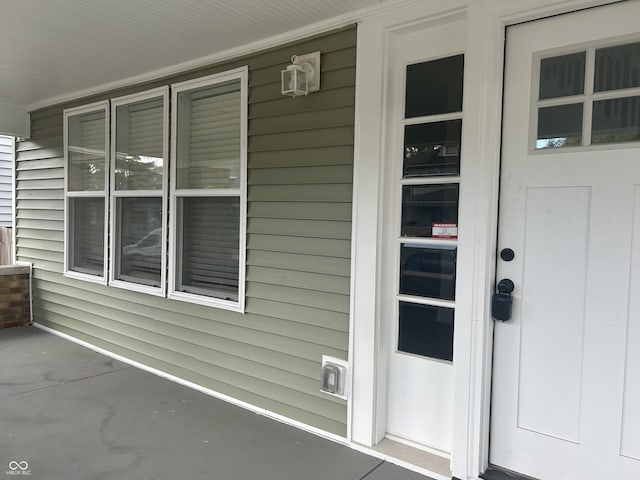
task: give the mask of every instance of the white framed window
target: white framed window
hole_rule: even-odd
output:
[[[117,98],[111,101],[111,113],[113,124],[111,139],[110,189],[111,209],[111,238],[109,283],[114,286],[147,293],[164,296],[166,283],[167,194],[168,142],[169,119],[168,115],[169,87],[161,87],[153,90]]]
[[[65,226],[64,275],[103,284],[107,283],[107,235],[106,220],[108,216],[108,175],[109,101],[104,101],[80,107],[67,109],[63,113],[65,172],[64,198],[65,204]]]
[[[531,108],[530,151],[538,153],[587,147],[592,148],[603,147],[610,148],[611,144],[623,145],[640,141],[640,46],[638,38],[630,43],[626,37],[623,42],[617,41],[576,48],[564,51],[540,52],[534,57],[532,100],[535,108]]]
[[[459,196],[463,113],[464,53],[406,65],[404,115],[402,121],[404,143],[400,184],[400,203],[399,234],[396,238],[396,253],[399,263],[396,289],[397,313],[397,340],[395,352],[453,363]]]
[[[170,193],[171,230],[170,239],[169,298],[244,312],[246,225],[247,90],[247,67],[234,70],[172,85],[172,155]]]

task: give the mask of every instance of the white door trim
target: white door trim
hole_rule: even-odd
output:
[[[455,10],[464,11],[467,18],[466,72],[473,72],[473,76],[466,74],[464,101],[465,118],[463,175],[474,177],[474,182],[460,192],[460,221],[459,259],[469,267],[458,272],[457,329],[454,349],[456,357],[454,414],[455,418],[452,448],[452,471],[454,477],[465,480],[476,479],[488,466],[489,416],[493,322],[490,315],[490,295],[494,283],[501,123],[504,30],[509,25],[614,2],[616,0],[484,0],[438,0],[430,2],[409,2],[383,15],[367,17],[359,22],[358,35],[352,244],[352,273],[350,335],[351,392],[348,404],[349,442],[370,447],[382,438],[385,423],[378,413],[385,411],[379,392],[384,390],[384,359],[379,357],[380,341],[379,328],[380,246],[379,231],[382,157],[385,146],[382,138],[386,123],[386,77],[389,34],[436,19]]]

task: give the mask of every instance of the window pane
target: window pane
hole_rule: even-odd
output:
[[[238,301],[240,200],[238,197],[184,197],[178,199],[178,208],[181,213],[180,240],[177,255],[180,260],[180,270],[178,290],[233,301]]]
[[[161,277],[163,236],[162,235],[162,198],[117,198],[117,207],[116,244],[118,248],[114,279],[154,286],[160,286]]]
[[[635,96],[594,102],[593,107],[592,140],[593,144],[635,141],[640,141],[640,96]]]
[[[413,237],[431,237],[434,223],[458,224],[458,196],[459,188],[458,184],[439,184],[437,185],[415,185],[403,186],[402,203],[402,218],[401,235]]]
[[[177,189],[231,188],[238,188],[240,184],[241,126],[241,111],[240,80],[236,80],[184,92],[178,94],[177,182]]]
[[[582,103],[540,108],[538,112],[538,132],[536,144],[536,149],[558,148],[581,145],[582,135],[583,107]]]
[[[457,250],[455,246],[444,245],[435,247],[426,247],[405,244],[401,246],[400,283],[400,294],[404,294],[449,300],[455,300],[456,258]]]
[[[404,302],[399,303],[399,318],[398,351],[410,353],[428,357],[452,361],[453,357],[454,311],[450,308],[423,305]]]
[[[84,197],[86,198],[69,198],[69,243],[68,248],[69,262],[69,270],[81,273],[103,276],[104,272],[104,198]]]
[[[586,52],[577,53],[542,59],[540,65],[540,76],[539,99],[547,99],[582,94],[584,90],[585,66]]]
[[[640,87],[640,42],[633,44],[597,49],[595,55],[595,67],[594,90],[595,92],[637,87]]]
[[[105,157],[106,153],[105,144],[105,111],[86,113],[68,117],[68,191],[105,191]]]
[[[406,75],[405,118],[409,118],[462,111],[463,88],[464,54],[407,66]]]
[[[405,126],[403,178],[412,177],[442,175],[458,175],[460,171],[460,153],[462,120],[458,120],[412,125]]]
[[[164,117],[163,98],[157,98],[126,105],[118,106],[116,116],[116,143],[115,188],[119,190],[162,189],[163,155],[164,140],[163,135]]]

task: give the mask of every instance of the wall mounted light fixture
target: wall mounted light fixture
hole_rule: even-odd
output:
[[[282,95],[293,96],[301,96],[319,90],[320,86],[320,51],[302,55],[293,55],[291,59],[292,64],[287,66],[281,73],[281,91]]]

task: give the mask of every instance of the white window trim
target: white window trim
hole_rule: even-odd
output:
[[[246,249],[247,179],[248,70],[247,66],[171,85],[172,95],[171,131],[170,202],[169,272],[169,279],[168,298],[213,307],[244,313],[245,309]],[[176,214],[177,202],[178,197],[191,197],[208,195],[215,190],[177,190],[176,185],[177,164],[176,166],[178,121],[176,108],[179,93],[185,91],[238,79],[241,86],[241,116],[240,135],[241,139],[240,154],[240,188],[224,190],[229,195],[239,195],[240,205],[239,248],[238,261],[239,265],[238,302],[178,291],[176,287],[177,278],[176,265],[178,260],[175,249],[178,243],[177,231],[178,219]]]
[[[167,178],[169,158],[168,153],[169,119],[169,87],[165,86],[138,93],[111,99],[111,117],[113,121],[113,127],[110,141],[111,149],[109,169],[109,175],[111,188],[109,198],[111,209],[109,224],[111,233],[109,271],[109,285],[119,288],[164,297],[166,293],[167,249],[167,229],[168,183]],[[125,190],[117,191],[115,187],[116,137],[117,107],[162,96],[163,102],[163,149],[162,190]],[[115,233],[117,220],[116,216],[117,198],[136,197],[154,198],[161,197],[162,209],[162,230],[161,273],[160,288],[114,278],[115,273],[117,240]]]
[[[64,276],[105,285],[107,284],[108,257],[108,224],[109,200],[107,195],[109,178],[105,171],[104,187],[103,191],[77,191],[69,192],[68,187],[69,176],[68,139],[68,125],[69,117],[103,110],[105,117],[104,133],[105,143],[105,170],[109,166],[109,149],[110,145],[109,138],[110,123],[109,110],[109,100],[103,101],[64,110],[63,115],[63,139],[64,161],[64,248]],[[82,273],[69,270],[69,250],[71,243],[69,198],[88,198],[90,197],[102,197],[104,201],[104,232],[103,271],[101,276]]]
[[[529,137],[528,150],[531,155],[545,155],[591,151],[637,148],[639,141],[630,141],[603,143],[592,143],[593,106],[596,101],[634,97],[640,95],[640,87],[630,87],[594,92],[595,68],[595,54],[598,49],[628,45],[640,41],[640,35],[632,34],[607,39],[588,42],[536,52],[532,57],[532,66],[531,73],[532,77],[530,99],[531,105],[529,117]],[[583,108],[583,114],[581,138],[581,144],[559,148],[537,148],[538,116],[540,108],[580,103]],[[571,54],[585,52],[585,77],[583,93],[540,100],[539,97],[541,60],[557,56]]]

